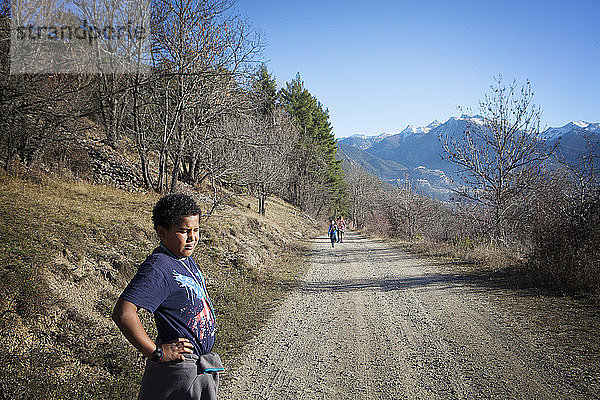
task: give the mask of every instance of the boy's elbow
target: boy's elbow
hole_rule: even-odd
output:
[[[122,300],[120,298],[115,305],[112,312],[112,319],[118,326],[122,318],[122,309],[121,304]]]
[[[127,306],[132,304],[126,301],[119,298],[113,310],[112,315],[112,319],[118,326],[122,325],[124,320],[126,320],[128,315],[132,312],[132,308]],[[138,310],[134,311],[135,312]]]

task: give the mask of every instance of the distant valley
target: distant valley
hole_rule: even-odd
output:
[[[464,115],[458,118],[452,117],[443,124],[436,120],[424,127],[409,126],[397,134],[383,134],[371,136],[363,135],[355,135],[338,140],[338,157],[346,162],[359,164],[374,175],[393,185],[409,184],[413,189],[427,196],[443,201],[448,201],[452,195],[452,188],[460,182],[457,166],[441,158],[442,150],[439,136],[461,137],[469,122],[477,122],[478,117]],[[585,153],[588,140],[595,144],[594,151],[595,156],[600,158],[600,123],[592,123],[581,121],[573,121],[561,127],[547,128],[541,135],[551,147],[558,141],[560,154],[568,161],[574,162]]]

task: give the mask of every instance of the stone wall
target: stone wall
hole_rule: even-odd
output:
[[[82,144],[86,151],[90,159],[90,167],[92,171],[94,181],[101,184],[112,185],[125,190],[141,190],[145,188],[142,176],[137,165],[126,158],[118,152],[102,142],[90,140],[85,140]]]

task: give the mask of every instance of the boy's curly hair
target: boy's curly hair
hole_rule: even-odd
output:
[[[171,226],[180,222],[182,218],[195,215],[201,216],[201,210],[195,201],[191,196],[180,193],[167,195],[158,200],[153,210],[152,218],[155,230],[159,226],[166,228],[170,228]]]

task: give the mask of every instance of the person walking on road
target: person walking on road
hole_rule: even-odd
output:
[[[337,242],[343,243],[343,237],[345,230],[346,224],[342,216],[340,214],[337,219],[336,223],[338,232],[337,235]]]
[[[337,226],[334,221],[335,220],[331,219],[328,231],[328,235],[329,235],[331,242],[333,248],[334,246],[334,245],[337,240],[337,230],[338,232]]]

